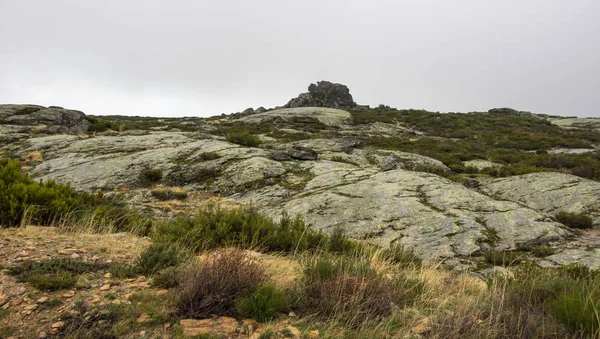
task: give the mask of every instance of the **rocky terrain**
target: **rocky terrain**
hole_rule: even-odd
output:
[[[547,244],[557,249],[556,253],[541,260],[548,265],[578,262],[600,269],[600,245],[597,232],[600,225],[600,182],[569,174],[554,172],[535,173],[497,178],[481,175],[458,174],[442,161],[419,153],[368,145],[372,139],[413,141],[428,137],[427,133],[405,123],[378,121],[357,124],[357,116],[370,109],[356,104],[345,85],[320,82],[281,108],[250,110],[229,116],[204,119],[141,119],[112,120],[112,127],[88,133],[101,120],[111,121],[110,117],[88,117],[77,111],[28,105],[0,105],[0,138],[4,152],[24,160],[34,178],[67,182],[80,190],[118,196],[129,203],[161,216],[167,216],[195,208],[208,197],[223,199],[233,204],[249,204],[276,218],[283,212],[301,215],[313,228],[329,230],[341,225],[350,236],[386,246],[392,243],[400,243],[424,258],[442,260],[457,267],[468,266],[472,258],[487,250],[514,250],[525,245]],[[170,210],[161,207],[150,193],[155,187],[177,187],[191,193],[191,197]],[[554,217],[560,211],[584,213],[592,217],[594,229],[585,231],[573,230],[558,222]],[[478,170],[502,168],[502,164],[483,159],[463,161],[462,166]],[[523,119],[531,114],[504,109],[482,114],[507,114]],[[151,184],[142,174],[146,170],[158,170],[162,176]],[[237,134],[254,137],[255,143],[230,139]],[[561,125],[560,119],[552,118],[552,123]],[[596,144],[586,152],[596,152]],[[535,120],[546,120],[543,116],[535,116]],[[452,143],[452,138],[437,139]]]

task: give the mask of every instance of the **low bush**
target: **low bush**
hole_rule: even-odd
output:
[[[175,200],[183,200],[187,199],[188,195],[188,193],[184,191],[176,191],[169,189],[157,189],[159,190],[155,190],[151,191],[151,195],[157,199],[162,201]]]
[[[587,229],[592,228],[593,224],[593,219],[589,216],[583,213],[575,213],[571,212],[561,211],[555,215],[556,219],[561,223],[571,228],[580,229]]]
[[[71,211],[80,206],[92,203],[93,199],[92,195],[77,192],[69,186],[58,184],[52,181],[40,182],[34,181],[26,174],[21,172],[19,162],[10,160],[0,170],[0,225],[11,226],[18,226],[26,216],[30,223],[42,225],[52,225],[70,216]]]
[[[381,251],[380,255],[383,260],[391,262],[401,268],[413,268],[420,267],[421,263],[422,263],[421,259],[416,256],[413,251],[406,250],[403,245],[396,243],[392,243],[389,247],[382,250]]]
[[[150,169],[148,168],[141,171],[141,178],[142,182],[144,182],[150,184],[156,183],[162,180],[163,175],[161,170],[157,169]]]
[[[194,263],[182,270],[179,286],[176,289],[177,298],[176,302],[180,315],[188,317],[206,318],[213,314],[226,315],[233,315],[235,311],[235,301],[254,290],[267,279],[264,270],[243,251],[238,249],[232,249],[215,252],[202,260]]]
[[[409,279],[399,271],[394,277],[382,275],[373,268],[369,260],[358,255],[352,256],[335,256],[325,255],[306,259],[303,263],[303,275],[299,282],[298,289],[294,306],[300,313],[312,314],[323,320],[336,321],[351,327],[361,326],[367,323],[376,322],[392,314],[393,305],[401,306],[408,306],[415,302],[423,290],[423,286],[420,281]]]
[[[168,243],[157,243],[153,244],[141,253],[135,264],[140,274],[147,275],[151,275],[166,268],[176,266],[183,262],[188,257],[187,253],[178,246],[179,245]]]
[[[236,303],[236,308],[239,314],[244,317],[254,319],[260,322],[265,322],[274,318],[277,314],[286,310],[288,304],[285,292],[279,290],[273,286],[269,285],[264,286],[260,286],[250,294],[237,300]]]
[[[311,249],[320,249],[327,245],[327,238],[323,233],[307,228],[302,219],[298,218],[293,219],[284,213],[278,222],[252,209],[247,208],[231,209],[224,209],[214,206],[200,210],[194,217],[179,217],[157,225],[153,237],[156,242],[178,243],[195,251],[232,246],[237,246],[245,248],[256,248],[266,251],[279,251],[286,252],[303,251]]]
[[[48,291],[53,291],[66,289],[70,289],[76,285],[77,279],[72,273],[66,272],[58,272],[60,273],[42,274],[33,274],[28,277],[27,281],[30,285],[39,290]]]
[[[178,277],[179,271],[174,267],[169,267],[162,270],[155,274],[152,281],[152,286],[163,289],[170,289],[179,286],[179,282]]]
[[[35,181],[21,171],[21,167],[18,161],[10,160],[0,168],[0,226],[14,227],[26,223],[47,226],[64,226],[68,229],[79,229],[84,227],[93,231],[127,231],[139,234],[145,234],[149,231],[153,221],[142,213],[136,210],[121,206],[117,202],[105,198],[100,195],[93,195],[83,192],[79,192],[67,185],[57,183],[53,181]]]
[[[247,132],[232,132],[234,133],[229,133],[226,138],[229,142],[245,146],[252,147],[258,147],[261,143],[260,139],[256,136]]]
[[[91,264],[87,262],[63,259],[53,259],[51,260],[44,260],[36,262],[32,261],[27,261],[15,266],[9,267],[7,271],[8,274],[16,277],[17,281],[22,282],[27,282],[37,289],[50,291],[70,288],[74,286],[77,280],[78,275],[90,272],[94,272],[106,268],[106,265],[96,264]]]

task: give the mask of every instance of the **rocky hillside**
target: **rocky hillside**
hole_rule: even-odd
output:
[[[569,123],[566,129],[565,119],[505,109],[465,114],[393,109],[383,105],[373,108],[356,104],[346,86],[321,81],[280,109],[247,109],[242,113],[210,118],[150,118],[113,116],[91,117],[77,111],[28,105],[0,105],[0,146],[5,158],[19,158],[35,178],[67,182],[77,189],[117,197],[131,205],[162,218],[193,211],[210,200],[235,205],[250,205],[277,219],[284,212],[302,216],[311,227],[328,231],[340,226],[352,237],[387,246],[394,242],[412,250],[421,258],[441,260],[456,268],[473,267],[484,252],[525,250],[544,245],[553,250],[538,261],[547,266],[579,263],[600,269],[600,133],[593,129]],[[572,229],[568,216],[589,218],[588,229]],[[186,191],[183,199],[163,198],[156,191]]]

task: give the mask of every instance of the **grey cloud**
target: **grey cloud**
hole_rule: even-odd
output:
[[[600,30],[600,2],[593,0],[564,1],[560,0],[401,0],[299,1],[263,0],[195,1],[191,0],[155,1],[0,0],[0,102],[57,105],[80,109],[93,114],[132,114],[162,116],[211,115],[242,110],[247,107],[280,105],[304,90],[309,83],[324,79],[347,84],[358,103],[374,105],[382,103],[401,108],[421,108],[437,111],[472,111],[504,106],[543,113],[600,117],[600,48],[597,34]]]

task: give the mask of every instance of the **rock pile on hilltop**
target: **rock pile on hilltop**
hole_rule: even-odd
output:
[[[320,81],[315,84],[310,84],[308,88],[308,92],[300,94],[299,96],[290,100],[283,108],[308,107],[319,107],[342,108],[352,108],[357,106],[353,99],[347,86],[337,83],[332,83],[328,81]]]

